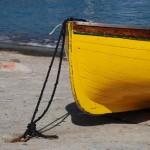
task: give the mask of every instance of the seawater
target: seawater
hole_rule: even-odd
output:
[[[7,43],[5,44],[12,43],[26,45],[34,46],[49,47],[54,47],[59,33],[59,28],[53,35],[49,36],[48,34],[55,26],[63,22],[64,19],[71,17],[80,18],[84,18],[96,22],[108,23],[117,24],[136,25],[143,26],[150,26],[150,0],[91,0],[1,0],[0,3],[0,42]]]

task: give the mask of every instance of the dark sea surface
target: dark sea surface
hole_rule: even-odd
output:
[[[1,0],[0,3],[0,42],[8,44],[13,43],[21,45],[25,45],[47,47],[54,47],[56,42],[59,31],[59,29],[51,36],[48,35],[51,30],[57,25],[63,22],[64,19],[71,17],[80,18],[84,18],[96,22],[108,23],[117,24],[136,25],[143,26],[150,26],[150,0]]]

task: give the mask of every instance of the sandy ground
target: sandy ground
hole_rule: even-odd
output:
[[[70,87],[68,63],[64,59],[62,68],[61,75],[57,91],[50,109],[43,119],[37,123],[37,128],[42,129],[43,133],[48,135],[55,134],[60,138],[56,140],[52,140],[40,138],[33,138],[25,143],[6,143],[5,141],[17,135],[23,134],[31,118],[45,78],[51,58],[49,57],[41,57],[25,55],[11,52],[0,51],[0,116],[0,150],[71,150],[69,149],[76,150],[150,150],[150,110],[146,110],[123,113],[114,114],[98,116],[89,116],[81,112],[77,107],[72,96]],[[48,83],[38,115],[43,110],[47,103],[51,94],[51,90],[53,87],[57,69],[58,58],[57,57]]]

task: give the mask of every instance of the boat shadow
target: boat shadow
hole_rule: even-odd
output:
[[[71,116],[72,123],[76,124],[74,125],[85,126],[91,126],[107,124],[114,124],[112,123],[121,124],[136,124],[141,123],[147,125],[149,125],[150,123],[150,109],[141,110],[135,111],[124,112],[118,113],[108,114],[96,116],[89,115],[85,113],[84,113],[80,110],[79,109],[75,103],[72,103],[66,106],[67,113],[68,112]]]

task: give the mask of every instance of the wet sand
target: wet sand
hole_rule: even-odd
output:
[[[69,77],[69,70],[68,63],[64,58],[63,62],[61,74],[57,90],[52,104],[50,109],[43,119],[37,123],[37,129],[42,129],[43,134],[49,135],[54,134],[60,138],[56,140],[52,140],[40,138],[33,138],[25,143],[6,143],[5,141],[17,136],[23,134],[26,129],[27,124],[29,123],[36,105],[49,65],[51,57],[25,55],[14,52],[0,51],[0,112],[1,116],[0,125],[0,149],[3,150],[65,150],[115,150],[150,150],[150,110],[145,110],[98,116],[89,116],[80,111],[77,107],[72,96]],[[38,113],[39,115],[43,111],[49,100],[54,83],[57,70],[58,58],[56,58],[44,96]]]

